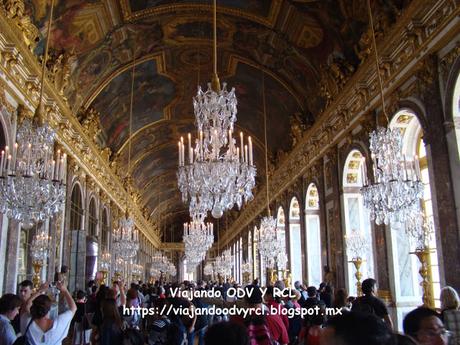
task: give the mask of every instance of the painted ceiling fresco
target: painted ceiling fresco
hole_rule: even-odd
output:
[[[141,192],[142,206],[155,218],[161,213],[169,214],[164,221],[171,228],[181,232],[181,225],[187,215],[187,206],[182,204],[175,180],[177,139],[194,129],[192,99],[198,84],[205,85],[210,79],[212,68],[212,24],[211,1],[199,0],[55,0],[56,5],[54,22],[51,33],[51,48],[55,51],[63,51],[71,56],[71,73],[65,93],[70,107],[77,114],[91,107],[99,112],[102,132],[99,139],[101,146],[111,148],[111,161],[119,172],[127,172],[128,141],[129,99],[132,62],[137,60],[134,92],[132,154],[132,173],[135,185]],[[342,75],[351,76],[359,66],[361,58],[362,40],[367,29],[366,1],[362,0],[218,0],[218,71],[221,80],[236,88],[238,100],[238,129],[255,137],[255,159],[258,171],[258,188],[264,175],[263,119],[262,104],[262,72],[265,76],[268,125],[268,147],[271,163],[279,163],[285,153],[291,150],[298,134],[313,124],[328,100],[323,90],[325,75],[334,87]],[[372,4],[374,12],[383,14],[376,19],[377,30],[392,22],[409,0],[374,0]],[[27,10],[43,35],[48,18],[50,0],[26,0]],[[43,47],[43,39],[35,51],[39,55]]]

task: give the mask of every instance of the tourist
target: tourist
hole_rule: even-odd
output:
[[[367,278],[362,283],[362,291],[365,296],[358,297],[355,301],[352,306],[352,310],[375,315],[383,320],[388,326],[391,330],[393,327],[392,321],[389,315],[388,310],[384,303],[380,299],[375,296],[376,292],[376,280],[371,278]]]
[[[459,308],[460,304],[459,297],[456,291],[450,286],[447,286],[442,289],[440,294],[441,310],[441,316],[445,325],[446,329],[453,333],[449,342],[450,345],[460,345],[460,312]]]
[[[12,345],[17,337],[16,333],[11,322],[19,313],[19,309],[22,303],[20,297],[14,294],[4,294],[0,299],[0,344],[5,345]]]
[[[351,310],[351,303],[348,302],[348,295],[346,290],[344,289],[337,289],[335,293],[334,298],[333,307],[337,309],[337,308],[341,308],[342,312]]]
[[[90,343],[91,330],[91,326],[88,320],[89,316],[87,314],[87,307],[86,309],[87,302],[85,293],[81,290],[78,290],[76,296],[76,300],[77,310],[74,317],[74,325],[73,340],[72,344],[77,345],[84,345]]]
[[[60,314],[54,320],[50,318],[50,312],[52,305],[52,301],[48,295],[43,294],[50,288],[48,283],[43,284],[37,292],[30,297],[26,304],[24,313],[21,316],[21,333],[26,336],[30,344],[35,345],[60,345],[67,336],[71,321],[75,313],[77,308],[75,303],[66,287],[62,282],[58,281],[55,286],[60,292],[60,296],[64,299],[68,306],[68,310]]]
[[[407,314],[403,321],[403,325],[404,333],[416,340],[417,343],[421,345],[447,345],[450,333],[450,332],[446,330],[439,314],[434,310],[424,307],[420,307]]]
[[[118,309],[115,299],[106,299],[102,301],[101,306],[102,322],[93,333],[95,333],[92,337],[92,344],[105,345],[122,345],[123,322]]]
[[[32,281],[28,280],[23,280],[19,285],[19,296],[21,300],[21,304],[22,304],[18,315],[16,316],[12,322],[12,324],[17,334],[20,332],[20,317],[21,313],[24,309],[23,307],[27,301],[31,296],[33,291],[33,285]]]
[[[289,322],[287,314],[282,312],[282,310],[286,308],[284,306],[281,302],[281,298],[279,297],[275,297],[274,294],[274,287],[272,286],[268,286],[266,290],[265,297],[265,302],[271,312],[271,310],[277,310],[273,313],[275,313],[280,316],[281,319],[286,329],[289,329]]]

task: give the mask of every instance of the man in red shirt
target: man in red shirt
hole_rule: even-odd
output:
[[[276,310],[275,314],[279,316],[280,316],[281,319],[286,329],[289,329],[289,320],[287,314],[283,314],[282,310],[286,308],[281,303],[281,299],[278,297],[274,297],[274,287],[272,286],[268,286],[265,295],[265,302],[268,307],[270,312],[273,310]]]
[[[270,344],[273,339],[282,345],[287,345],[289,342],[288,332],[280,316],[276,314],[270,314],[267,307],[262,302],[262,293],[258,286],[250,285],[246,287],[245,305],[244,308],[249,309],[250,313],[244,319],[242,314],[231,317],[231,321],[247,326],[249,338],[255,340],[257,344]]]

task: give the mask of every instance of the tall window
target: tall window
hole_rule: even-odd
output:
[[[424,185],[422,208],[426,218],[433,224],[433,212],[431,192],[427,158],[423,138],[423,131],[419,121],[415,114],[411,110],[405,109],[398,112],[393,118],[390,124],[390,127],[399,129],[402,133],[403,137],[403,153],[408,161],[413,161],[416,154],[419,158],[419,162],[421,175],[421,179]],[[395,266],[395,279],[396,295],[402,300],[409,300],[413,297],[416,297],[418,303],[422,292],[418,282],[418,269],[419,264],[415,256],[408,254],[415,249],[409,243],[409,239],[402,224],[397,224],[391,223],[391,230],[392,239],[397,239],[392,241],[393,255],[394,260],[397,264]],[[438,260],[436,245],[436,237],[434,233],[430,239],[430,247],[431,251],[430,260],[430,271],[432,278],[436,306],[439,307],[440,283]],[[434,229],[436,234],[437,229]]]
[[[301,239],[300,216],[300,207],[297,198],[294,197],[291,201],[290,205],[289,214],[289,220],[290,252],[290,259],[292,278],[292,282],[299,281],[303,282],[302,269],[302,250]]]
[[[454,121],[458,121],[460,118],[460,74],[459,74],[456,81],[453,98],[452,107],[452,113]],[[460,128],[457,126],[455,126],[455,130],[457,142],[457,150],[460,157]]]
[[[253,231],[254,237],[253,245],[254,263],[254,268],[253,266],[254,272],[254,279],[257,278],[259,279],[259,284],[263,285],[262,279],[261,268],[261,263],[260,256],[258,250],[258,240],[259,240],[257,227],[254,227]]]
[[[239,242],[239,260],[238,269],[239,273],[238,278],[238,282],[242,283],[243,281],[242,272],[243,254],[243,250],[242,237],[240,237]]]
[[[285,225],[285,214],[283,208],[280,206],[278,209],[276,221],[277,221],[277,229],[276,231],[277,235],[277,239],[278,245],[282,252],[286,252]],[[277,276],[281,277],[281,272],[279,271]]]
[[[78,184],[74,184],[76,185],[73,188],[71,197],[70,214],[70,229],[73,230],[82,230],[81,224],[83,215],[82,200],[81,192],[80,188]]]
[[[248,250],[247,261],[251,263],[254,261],[253,250],[252,237],[252,233],[253,232],[249,231],[248,236],[248,242],[247,247],[248,245]],[[251,271],[251,276],[254,276],[253,267],[252,267]]]
[[[360,173],[363,155],[358,150],[354,150],[349,153],[345,163],[343,178],[343,200],[345,227],[345,234],[348,235],[355,231],[362,232],[368,240],[369,246],[367,251],[363,251],[361,255],[363,262],[360,270],[364,279],[374,277],[374,261],[373,238],[371,228],[369,212],[363,205],[363,199],[360,190],[362,186],[362,177]],[[356,287],[355,269],[353,264],[349,261],[352,259],[352,254],[347,249],[346,256],[348,264],[347,268],[348,284],[349,294],[356,296],[357,292]]]
[[[320,223],[319,210],[320,212],[318,191],[315,184],[311,183],[307,189],[305,213],[307,250],[307,259],[308,285],[313,286],[318,286],[321,282],[322,278],[321,253]]]
[[[104,251],[108,250],[109,236],[110,231],[109,227],[108,216],[108,212],[106,208],[104,208],[104,210],[102,214],[102,220],[101,239],[101,243],[102,251]]]
[[[89,219],[88,226],[88,235],[94,237],[98,236],[97,235],[97,221],[96,208],[95,199],[93,198],[92,197],[89,206],[89,214],[88,221]]]
[[[28,239],[27,241],[28,235],[28,231],[24,229],[21,228],[20,233],[19,249],[18,258],[18,280],[19,282],[25,280],[27,276],[27,253]]]

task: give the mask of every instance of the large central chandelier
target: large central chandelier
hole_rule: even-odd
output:
[[[211,211],[213,218],[220,218],[225,210],[231,209],[235,204],[240,208],[243,202],[253,199],[252,190],[255,184],[256,169],[253,162],[252,140],[249,136],[247,146],[244,142],[243,133],[240,133],[239,146],[233,136],[237,110],[237,101],[234,88],[227,92],[225,82],[221,89],[217,71],[217,52],[216,1],[214,1],[214,71],[211,82],[204,93],[199,85],[197,95],[193,98],[194,111],[198,135],[197,139],[192,143],[191,134],[188,135],[187,149],[182,137],[178,144],[179,153],[178,184],[184,203],[189,202],[189,210],[191,215],[199,213],[206,215],[207,211]],[[187,161],[185,152],[187,150]]]
[[[364,159],[362,165],[363,185],[362,190],[364,206],[369,209],[371,220],[375,220],[377,225],[395,222],[404,223],[420,210],[420,200],[423,193],[423,189],[417,157],[408,162],[402,155],[402,133],[397,129],[379,127],[370,134],[370,147],[373,169],[373,182],[368,184],[366,166]],[[374,51],[377,75],[380,91],[383,113],[388,120],[385,110],[385,102],[375,35],[370,0],[368,0],[367,4]]]
[[[0,173],[0,212],[4,213],[9,217],[22,223],[24,227],[31,227],[34,223],[45,220],[60,210],[64,202],[65,186],[66,155],[54,150],[55,133],[45,119],[43,101],[44,82],[53,12],[53,5],[51,5],[50,17],[42,68],[39,103],[32,119],[26,117],[18,120],[19,125],[16,135],[16,142],[12,148],[7,147],[1,152]]]

